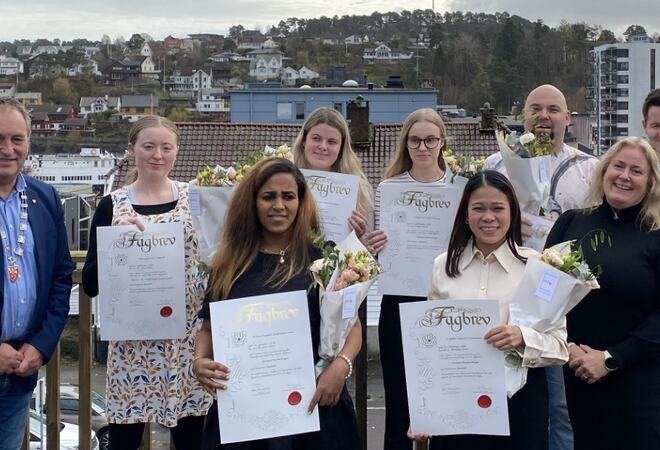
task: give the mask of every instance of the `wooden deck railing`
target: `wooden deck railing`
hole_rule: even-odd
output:
[[[79,286],[78,357],[79,427],[79,450],[91,450],[92,418],[91,402],[92,356],[92,301],[82,288],[82,271],[78,269],[73,272],[73,284]],[[46,367],[46,449],[60,449],[60,431],[59,427],[60,417],[60,370],[61,364],[59,344]],[[355,390],[356,408],[359,431],[363,450],[367,449],[367,426],[366,407],[367,393],[366,366],[367,362],[366,347],[366,312],[364,307],[360,317],[363,324],[363,343],[361,351],[356,360]],[[147,424],[145,428],[141,450],[151,450],[151,425]],[[75,252],[72,253],[73,262],[80,263],[84,262],[86,251]],[[29,420],[28,422],[24,442],[21,450],[29,450]]]

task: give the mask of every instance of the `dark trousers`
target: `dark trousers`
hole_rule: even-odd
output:
[[[429,450],[548,450],[548,392],[544,368],[528,369],[527,381],[524,387],[508,400],[508,407],[510,430],[510,436],[464,435],[440,436],[431,439]]]
[[[384,450],[412,450],[413,443],[407,436],[407,431],[410,425],[403,355],[400,321],[399,304],[418,301],[426,301],[425,297],[413,297],[384,295],[382,300],[378,328],[379,343],[385,395],[385,425]]]
[[[179,419],[175,427],[170,428],[171,437],[176,449],[177,450],[200,450],[205,416],[191,416]],[[134,424],[109,424],[109,450],[137,450],[139,446],[144,432],[145,423],[138,423]]]

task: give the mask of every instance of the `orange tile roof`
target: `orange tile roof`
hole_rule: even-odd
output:
[[[210,123],[180,123],[181,139],[179,152],[175,166],[170,175],[175,180],[188,181],[194,178],[199,171],[207,165],[229,165],[235,162],[242,162],[254,151],[262,149],[265,145],[278,146],[284,143],[292,144],[300,129],[301,124],[247,124],[212,122]],[[356,147],[356,151],[362,162],[362,167],[370,182],[375,186],[379,183],[395,149],[401,124],[375,124],[374,129],[374,140],[369,147]],[[468,153],[477,156],[489,155],[498,151],[494,131],[480,131],[479,122],[447,122],[450,147],[460,153]],[[117,175],[114,181],[113,190],[123,184],[126,175],[133,163],[127,158],[122,158],[113,170]]]

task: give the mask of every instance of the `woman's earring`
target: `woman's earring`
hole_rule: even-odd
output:
[[[469,225],[469,221],[466,217],[465,222],[465,223]]]

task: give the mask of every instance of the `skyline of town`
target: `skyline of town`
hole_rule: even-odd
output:
[[[137,4],[123,0],[112,2],[66,0],[55,5],[44,0],[27,0],[21,3],[0,5],[0,41],[12,41],[16,39],[35,39],[39,38],[69,40],[80,38],[100,40],[103,34],[127,38],[134,33],[148,33],[155,39],[161,39],[168,35],[182,35],[201,32],[226,34],[231,26],[240,24],[249,29],[264,29],[290,17],[307,18],[320,17],[319,10],[326,16],[358,15],[403,10],[390,2],[382,0],[318,0],[312,3],[302,3],[292,0],[273,0],[269,2],[254,0],[234,0],[219,2],[211,0],[203,0],[195,3],[195,10],[181,11],[178,2],[171,0],[141,2]],[[541,19],[549,26],[556,26],[564,19],[571,23],[582,22],[607,28],[620,36],[629,24],[640,24],[653,33],[655,24],[648,12],[656,9],[654,0],[637,0],[625,2],[588,0],[576,3],[570,0],[556,0],[550,8],[539,8],[538,2],[527,2],[523,0],[412,0],[406,3],[406,10],[429,9],[434,5],[437,13],[449,11],[469,11],[491,13],[504,11],[531,20]]]

